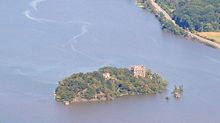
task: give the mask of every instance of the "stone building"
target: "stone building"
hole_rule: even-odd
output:
[[[136,65],[131,67],[130,68],[130,69],[133,73],[134,77],[138,77],[136,78],[141,77],[145,77],[145,67],[142,65]]]
[[[104,74],[103,72],[103,77],[105,80],[109,80],[111,77],[110,73],[106,72]]]

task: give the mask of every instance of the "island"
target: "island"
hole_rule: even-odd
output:
[[[66,105],[77,102],[92,102],[96,101],[97,102],[102,101],[113,100],[118,97],[132,95],[144,95],[162,93],[165,89],[166,91],[167,81],[162,78],[159,74],[151,72],[151,70],[146,68],[142,65],[136,65],[129,68],[104,67],[101,68],[97,71],[85,73],[75,73],[68,77],[63,80],[59,81],[58,87],[56,89],[54,94],[56,101],[62,102]]]

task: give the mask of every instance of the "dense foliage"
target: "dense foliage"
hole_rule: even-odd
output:
[[[158,13],[155,11],[154,11],[153,7],[150,2],[149,0],[138,0],[138,5],[141,6],[145,6],[140,8],[142,8],[146,9],[154,13],[159,20],[162,28],[164,31],[172,33],[176,35],[185,36],[187,36],[187,34],[185,30],[176,25],[174,25],[174,23],[169,20],[166,19],[162,13]],[[171,6],[173,5],[168,5]]]
[[[169,20],[166,19],[163,15],[164,14],[160,14],[158,15],[157,15],[161,24],[162,29],[167,32],[170,32],[176,35],[187,36],[187,33],[183,29],[176,25],[174,25],[174,23]]]
[[[157,3],[165,10],[171,15],[178,25],[184,28],[184,29],[188,29],[192,31],[206,32],[207,31],[220,31],[220,0],[156,0]]]
[[[56,100],[64,102],[65,101],[69,101],[71,102],[75,97],[79,96],[84,99],[88,100],[96,99],[98,100],[102,98],[105,98],[105,100],[110,100],[120,96],[127,95],[136,95],[151,94],[155,94],[161,92],[166,88],[167,82],[161,78],[158,74],[154,73],[153,73],[149,70],[146,71],[146,75],[144,78],[140,77],[139,78],[135,78],[130,70],[126,68],[104,67],[105,68],[101,68],[97,71],[86,73],[78,73],[74,74],[67,78],[59,82],[59,84],[55,91],[56,96]],[[105,72],[109,72],[111,76],[111,78],[107,80],[104,79],[102,75]]]

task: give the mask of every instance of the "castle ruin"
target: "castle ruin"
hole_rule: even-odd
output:
[[[138,78],[139,77],[145,77],[145,67],[142,65],[137,65],[130,67],[130,69],[133,73],[134,77]]]

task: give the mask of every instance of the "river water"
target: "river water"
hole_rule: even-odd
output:
[[[0,76],[0,122],[3,123],[114,123],[220,123],[220,116],[220,53],[219,51],[195,42],[181,38],[162,32],[158,21],[153,15],[136,7],[133,0],[34,0],[36,1],[26,0],[19,1],[11,0],[1,0],[0,3]],[[129,97],[121,98],[111,102],[75,104],[67,107],[60,103],[55,102],[53,98],[53,93],[58,81],[74,72],[81,72],[92,71],[102,66],[108,66],[127,67],[136,64],[142,64],[160,74],[169,81],[168,91],[160,95]],[[172,98],[168,101],[164,99],[166,95],[171,97],[170,92],[175,84],[184,84],[184,92],[183,96],[179,101]]]

